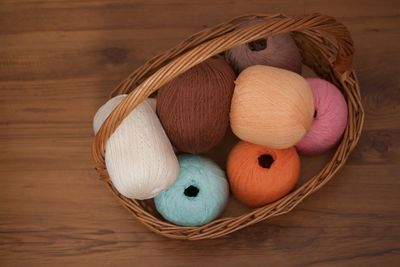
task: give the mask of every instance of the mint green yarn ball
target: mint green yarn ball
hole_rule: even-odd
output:
[[[224,171],[216,164],[210,160],[200,156],[185,154],[178,156],[180,168],[179,174],[175,182],[168,188],[155,197],[155,204],[158,211],[165,219],[177,225],[186,226],[199,226],[207,223],[215,219],[221,214],[225,207],[229,196],[229,190],[228,185]]]

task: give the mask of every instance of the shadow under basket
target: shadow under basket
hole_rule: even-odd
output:
[[[353,50],[353,43],[349,33],[345,26],[328,16],[317,14],[298,16],[288,16],[280,14],[274,15],[252,15],[242,16],[202,31],[190,37],[173,48],[153,58],[137,69],[118,85],[111,93],[111,97],[121,94],[129,94],[110,115],[97,134],[93,143],[92,153],[96,164],[96,169],[114,195],[119,199],[121,204],[131,212],[134,216],[151,230],[156,233],[170,238],[195,240],[215,238],[223,236],[271,217],[287,213],[295,207],[305,198],[325,185],[345,163],[349,155],[359,140],[364,119],[364,115],[358,82],[352,66]],[[140,201],[127,198],[118,193],[110,181],[106,168],[104,154],[106,142],[122,121],[135,107],[156,91],[164,84],[192,67],[209,58],[224,52],[229,49],[255,40],[289,32],[291,33],[301,52],[304,64],[311,68],[320,77],[330,81],[342,90],[348,104],[348,124],[342,140],[333,155],[318,173],[308,179],[299,187],[284,197],[275,202],[256,209],[251,210],[239,216],[221,218],[199,227],[184,227],[175,225],[162,220],[148,201]],[[257,23],[245,28],[239,26],[244,23],[258,18]]]

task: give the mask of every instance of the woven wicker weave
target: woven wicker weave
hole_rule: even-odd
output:
[[[237,18],[202,31],[192,36],[175,47],[153,58],[137,69],[116,87],[110,96],[126,93],[129,94],[111,114],[97,134],[93,143],[93,156],[99,173],[113,193],[128,210],[139,220],[153,231],[167,237],[179,239],[196,239],[217,238],[272,217],[289,212],[305,198],[326,184],[343,165],[358,141],[362,128],[364,117],[358,82],[352,66],[353,48],[352,40],[347,29],[332,18],[324,15],[316,14],[301,16],[287,16],[280,14],[274,15],[250,15]],[[111,184],[105,165],[104,154],[105,143],[121,122],[135,107],[164,84],[195,65],[230,48],[255,40],[287,32],[291,32],[301,51],[304,63],[314,70],[319,76],[332,82],[340,88],[346,97],[349,111],[348,125],[343,138],[332,158],[315,176],[310,178],[299,188],[274,203],[255,209],[248,213],[237,217],[221,218],[200,227],[184,227],[173,225],[158,218],[151,205],[147,205],[145,201],[132,200],[120,195]],[[239,27],[242,23],[256,18],[264,18],[256,24],[245,28]]]

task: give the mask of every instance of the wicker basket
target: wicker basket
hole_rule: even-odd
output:
[[[301,16],[287,16],[280,14],[274,15],[254,15],[242,16],[197,33],[173,48],[153,58],[137,69],[117,86],[112,93],[111,97],[125,93],[129,94],[112,113],[102,126],[93,143],[93,156],[96,163],[96,168],[112,192],[129,211],[139,220],[154,232],[170,238],[195,240],[220,237],[269,218],[289,212],[305,198],[326,184],[343,165],[358,141],[361,132],[364,119],[364,115],[357,78],[352,67],[353,47],[352,40],[347,29],[332,18],[324,15],[316,14]],[[320,77],[331,81],[341,89],[347,99],[348,105],[348,124],[343,138],[332,158],[315,176],[309,179],[297,189],[274,203],[255,209],[248,213],[237,217],[221,218],[200,227],[185,227],[177,226],[159,219],[151,205],[144,201],[129,199],[118,193],[111,183],[106,169],[104,155],[105,143],[121,122],[135,107],[164,84],[195,65],[230,48],[255,40],[287,32],[291,32],[303,56],[303,63],[313,69]],[[238,27],[243,23],[256,18],[264,18],[256,24],[245,28]]]

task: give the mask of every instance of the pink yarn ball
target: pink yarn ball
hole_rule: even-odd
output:
[[[156,111],[157,100],[154,98],[147,98],[146,100],[150,105],[153,110]]]
[[[296,146],[299,153],[310,155],[320,154],[330,149],[339,141],[342,136],[347,124],[348,110],[346,100],[338,88],[329,82],[325,80],[317,78],[310,78],[306,79],[309,84],[314,96],[315,113],[311,128],[305,136]]]

